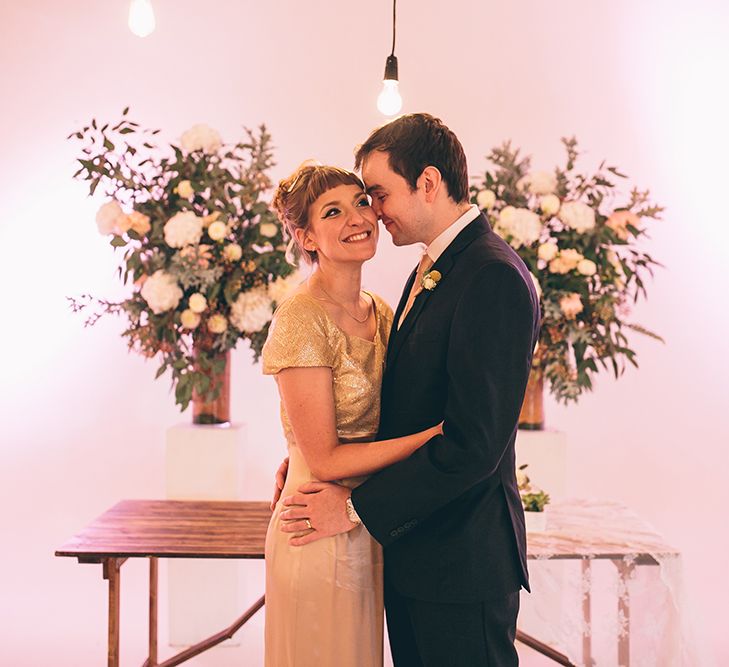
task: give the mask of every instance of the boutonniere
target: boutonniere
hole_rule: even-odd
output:
[[[436,270],[432,270],[424,275],[422,279],[421,284],[423,288],[429,291],[433,291],[437,286],[442,277],[441,273]]]

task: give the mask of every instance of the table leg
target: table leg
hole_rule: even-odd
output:
[[[114,557],[103,560],[103,577],[108,580],[109,584],[108,621],[108,657],[107,661],[108,667],[119,667],[119,624],[120,602],[120,566],[124,561]]]
[[[633,563],[628,562],[622,561],[614,561],[617,568],[619,577],[618,588],[618,663],[619,667],[629,667],[630,661],[630,601],[628,581],[634,567]]]
[[[592,656],[592,643],[591,636],[592,632],[591,623],[591,558],[583,558],[581,562],[581,572],[582,578],[581,582],[582,604],[583,619],[582,642],[582,646],[583,664],[587,667],[592,667],[593,663]]]
[[[158,658],[158,558],[154,557],[150,557],[149,561],[150,567],[149,596],[149,651],[148,662],[151,667],[156,667]]]

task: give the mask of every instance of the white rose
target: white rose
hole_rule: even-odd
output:
[[[554,241],[550,241],[540,245],[538,249],[538,259],[548,262],[552,260],[557,255],[558,251],[558,244]]]
[[[164,228],[164,234],[166,243],[171,247],[176,248],[181,248],[187,245],[191,245],[198,244],[202,235],[203,228],[201,219],[192,212],[186,211],[176,214],[165,223]]]
[[[272,301],[278,304],[282,303],[304,280],[304,275],[300,270],[296,270],[288,276],[284,278],[279,277],[268,285],[268,295]]]
[[[103,235],[113,234],[117,232],[117,220],[121,218],[124,214],[119,204],[114,200],[106,203],[100,207],[96,215],[96,221],[99,232]]]
[[[540,207],[542,211],[545,215],[552,216],[557,214],[560,208],[561,203],[559,199],[556,195],[552,194],[547,194],[541,198],[540,203]]]
[[[172,275],[167,273],[162,270],[158,270],[144,282],[140,292],[142,296],[156,315],[177,307],[183,295],[183,292]]]
[[[226,245],[223,251],[224,257],[229,261],[234,262],[239,260],[242,256],[242,249],[240,245],[235,243],[231,243]]]
[[[198,313],[194,312],[190,309],[186,309],[180,314],[181,322],[183,328],[192,330],[198,327],[200,323],[201,319]]]
[[[581,274],[585,276],[591,276],[595,274],[597,270],[596,264],[592,260],[586,259],[582,259],[577,265],[577,271]]]
[[[476,200],[478,205],[480,209],[484,210],[488,210],[492,208],[496,200],[496,196],[494,192],[490,190],[486,189],[481,189],[477,194]]]
[[[508,240],[512,247],[518,248],[524,245],[530,245],[538,240],[542,230],[542,223],[538,215],[526,208],[516,208],[511,206],[507,206],[500,212],[498,221],[495,226],[495,231]]]
[[[519,489],[524,489],[529,483],[529,478],[525,472],[521,469],[517,469],[516,474],[516,478],[517,484]]]
[[[208,154],[213,153],[219,149],[222,145],[222,139],[217,131],[204,124],[197,124],[182,134],[181,139],[182,148],[188,151],[192,151],[201,150]]]
[[[216,313],[209,318],[207,322],[207,328],[211,333],[220,334],[224,333],[228,327],[228,322],[225,316]]]
[[[194,194],[194,190],[189,180],[182,180],[177,186],[175,190],[180,197],[187,199],[191,198]]]
[[[265,288],[259,287],[239,294],[236,300],[231,306],[230,317],[232,323],[240,332],[253,333],[259,331],[271,320],[273,303]]]
[[[268,238],[272,238],[276,236],[278,232],[278,226],[273,223],[263,223],[259,225],[259,230],[261,235]]]
[[[189,297],[188,301],[189,309],[195,313],[202,313],[207,307],[207,302],[206,298],[203,294],[199,293],[194,293]]]
[[[588,231],[595,227],[595,212],[591,207],[581,202],[567,202],[562,205],[559,218],[566,226],[571,228],[580,233]]]
[[[215,241],[219,241],[224,239],[228,231],[227,226],[224,222],[220,221],[216,221],[211,223],[207,230],[210,238]]]
[[[424,289],[431,291],[436,287],[437,283],[430,277],[425,277],[422,282]]]
[[[535,195],[546,195],[554,192],[557,187],[557,178],[552,174],[545,171],[539,171],[528,174],[520,179],[517,183],[517,187],[523,191],[528,191]]]

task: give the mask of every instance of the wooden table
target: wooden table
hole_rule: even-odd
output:
[[[80,563],[101,563],[103,568],[103,576],[109,583],[108,667],[119,667],[120,568],[128,558],[149,558],[149,652],[143,667],[173,667],[229,638],[264,605],[263,596],[229,627],[161,663],[158,659],[157,597],[158,589],[158,558],[263,558],[265,536],[271,513],[268,502],[144,500],[123,500],[95,520],[56,551],[56,556],[77,558]]]
[[[659,566],[658,557],[677,557],[681,554],[668,544],[630,509],[617,503],[576,499],[549,505],[547,531],[527,533],[528,558],[536,560],[581,560],[582,582],[591,582],[591,568],[594,560],[608,560],[615,565],[619,580],[616,612],[626,630],[617,637],[618,664],[627,667],[630,663],[630,600],[628,580],[636,566]],[[589,583],[583,592],[582,607],[583,630],[581,639],[582,647],[582,665],[593,665],[591,591]],[[522,632],[517,630],[518,639],[558,663],[569,667],[573,664],[566,655]]]
[[[265,536],[271,513],[268,502],[145,500],[123,500],[100,516],[56,552],[57,556],[75,557],[82,563],[101,563],[109,588],[108,667],[119,667],[119,624],[120,568],[128,558],[150,558],[149,604],[149,653],[143,667],[173,667],[229,638],[264,605],[264,597],[260,598],[231,626],[158,664],[157,594],[159,558],[263,558]],[[550,506],[548,531],[528,534],[528,558],[533,559],[581,559],[583,574],[589,575],[592,559],[608,559],[616,565],[621,581],[625,583],[632,569],[639,565],[657,565],[655,554],[678,555],[625,507],[612,503],[582,501],[578,500]],[[565,654],[518,630],[517,639],[560,664],[573,665]],[[629,665],[629,599],[626,595],[618,600],[617,611],[628,623],[628,633],[618,638],[618,655],[622,665]],[[582,638],[583,665],[592,665],[590,596],[587,590],[582,610],[586,630]]]

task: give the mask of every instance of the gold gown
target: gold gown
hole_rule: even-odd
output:
[[[347,533],[323,539],[302,547],[291,547],[288,542],[292,534],[279,531],[282,506],[279,501],[274,511],[266,538],[265,667],[381,667],[383,659],[383,593],[381,548],[362,525]],[[282,303],[275,314],[263,352],[263,373],[274,375],[285,368],[326,366],[332,369],[337,430],[340,441],[365,441],[373,439],[379,426],[380,390],[388,337],[393,317],[391,309],[377,295],[372,295],[378,328],[372,342],[343,332],[314,298],[306,294],[297,294]],[[288,474],[282,497],[293,494],[302,483],[315,480],[295,442],[290,423],[282,404],[281,418],[290,458]],[[341,480],[350,488],[362,482],[364,478]]]

